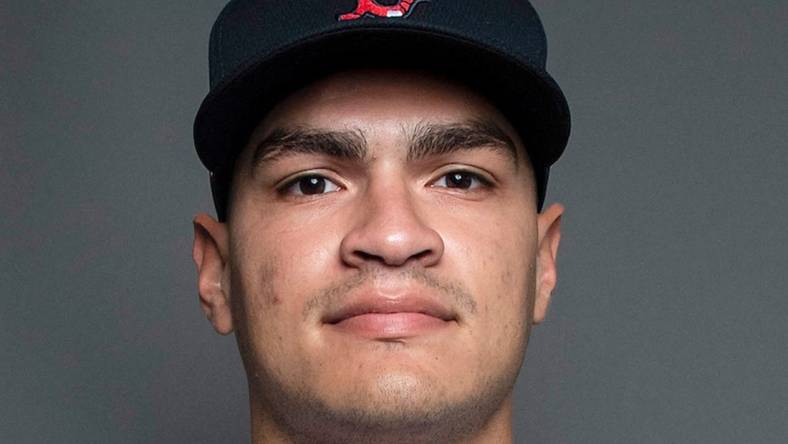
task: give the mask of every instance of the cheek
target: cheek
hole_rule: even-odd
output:
[[[269,215],[237,232],[234,263],[238,265],[243,282],[243,289],[247,296],[253,299],[260,309],[282,306],[286,308],[299,304],[303,291],[308,288],[311,282],[323,280],[322,274],[331,258],[331,244],[338,244],[334,230],[328,227],[319,227],[301,220],[292,221],[275,215]]]
[[[536,236],[534,227],[524,222],[519,225],[511,224],[505,217],[500,220],[490,220],[483,229],[466,229],[447,232],[451,239],[447,244],[447,258],[451,267],[456,267],[456,273],[471,290],[477,302],[478,311],[469,325],[473,337],[480,342],[482,364],[487,360],[497,361],[523,347],[528,328],[527,322],[529,310],[533,303],[535,284],[534,264],[535,260],[534,240]]]
[[[537,233],[528,226],[516,225],[496,220],[491,220],[481,228],[466,227],[447,229],[444,236],[447,246],[447,259],[460,268],[460,276],[465,276],[476,281],[474,287],[483,294],[487,302],[522,300],[528,281],[532,280],[535,257],[534,239]]]
[[[272,366],[277,366],[301,354],[295,352],[303,342],[304,306],[306,301],[326,285],[325,271],[330,260],[329,249],[325,247],[331,240],[321,239],[319,230],[278,230],[270,224],[264,229],[253,227],[240,233],[236,236],[238,247],[234,248],[232,261],[238,266],[233,267],[232,299],[234,308],[234,321],[241,326],[238,330],[238,339],[253,360],[255,367],[275,371]]]

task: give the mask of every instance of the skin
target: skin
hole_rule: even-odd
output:
[[[261,122],[237,160],[228,223],[221,223],[203,213],[194,218],[194,254],[202,309],[219,334],[235,332],[249,381],[253,442],[454,442],[491,443],[512,442],[512,389],[522,363],[532,325],[543,321],[556,281],[556,260],[563,207],[556,203],[537,214],[534,179],[521,140],[503,115],[482,97],[461,86],[420,73],[382,70],[342,72],[307,86],[279,103]],[[324,322],[324,316],[358,294],[398,294],[405,291],[426,294],[451,308],[454,319],[435,331],[400,338],[372,339],[337,332]],[[498,151],[487,149],[467,150],[412,161],[407,158],[409,132],[426,123],[450,124],[480,118],[495,122],[513,140],[521,155],[517,165]],[[285,127],[351,130],[364,135],[370,152],[366,163],[301,152],[253,167],[254,148],[275,129]],[[326,179],[324,193],[304,195],[300,183],[281,189],[291,179],[303,173],[318,174]],[[468,170],[490,180],[489,188],[477,181],[466,187],[450,186],[446,174],[458,170]]]

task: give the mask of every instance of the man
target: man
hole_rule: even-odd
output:
[[[500,443],[512,441],[512,390],[523,359],[531,326],[543,320],[556,282],[556,260],[563,206],[556,204],[542,209],[549,166],[559,157],[567,141],[570,120],[563,95],[544,70],[545,38],[536,13],[527,2],[449,1],[382,3],[371,1],[231,1],[216,22],[211,35],[211,89],[195,121],[195,146],[209,171],[219,220],[202,213],[196,217],[194,251],[201,305],[218,333],[235,333],[248,378],[253,442],[401,443],[434,442]]]

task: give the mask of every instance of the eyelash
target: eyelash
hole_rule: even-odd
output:
[[[283,195],[289,195],[294,194],[289,192],[290,189],[297,186],[302,180],[309,178],[318,178],[323,179],[327,182],[334,183],[323,175],[313,173],[311,174],[307,174],[296,177],[286,183],[278,189],[279,193]],[[296,194],[296,196],[301,197],[310,197],[315,195],[310,195],[302,194],[300,195]],[[324,194],[330,194],[328,193],[320,193],[316,195]],[[339,185],[334,184],[338,189]]]
[[[289,190],[294,187],[298,186],[301,181],[308,178],[317,178],[322,179],[333,184],[334,182],[323,175],[314,173],[299,176],[294,178],[283,185],[278,190],[278,192],[283,195],[287,195],[292,194],[298,197],[304,197],[317,196],[323,194],[329,194],[337,191],[332,191],[325,193],[321,193],[309,195],[305,194],[297,194],[289,193]],[[440,176],[439,180],[454,174],[461,174],[466,176],[470,176],[472,180],[474,179],[480,184],[478,187],[465,189],[460,188],[460,190],[472,192],[476,191],[480,188],[484,189],[492,187],[493,183],[481,175],[468,170],[459,169],[450,171]],[[338,185],[334,184],[337,188],[341,188]],[[451,188],[447,186],[441,188]]]
[[[467,191],[474,191],[480,188],[489,188],[493,186],[492,182],[481,175],[468,170],[459,169],[450,171],[440,176],[439,180],[450,176],[454,174],[461,174],[466,176],[470,176],[472,180],[474,179],[480,184],[477,188],[472,187],[468,189],[459,188],[462,190]],[[449,188],[448,186],[443,188]]]

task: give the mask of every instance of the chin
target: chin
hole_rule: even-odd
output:
[[[376,372],[360,372],[364,377],[345,373],[347,380],[341,378],[331,381],[316,381],[311,385],[287,388],[280,385],[267,384],[266,403],[272,418],[283,429],[300,432],[316,442],[332,443],[373,442],[379,443],[402,442],[403,433],[410,437],[407,442],[417,443],[456,442],[474,430],[478,430],[497,412],[511,391],[514,381],[511,375],[483,376],[465,374],[463,378],[427,373],[412,367],[395,366],[396,368],[378,368]]]

